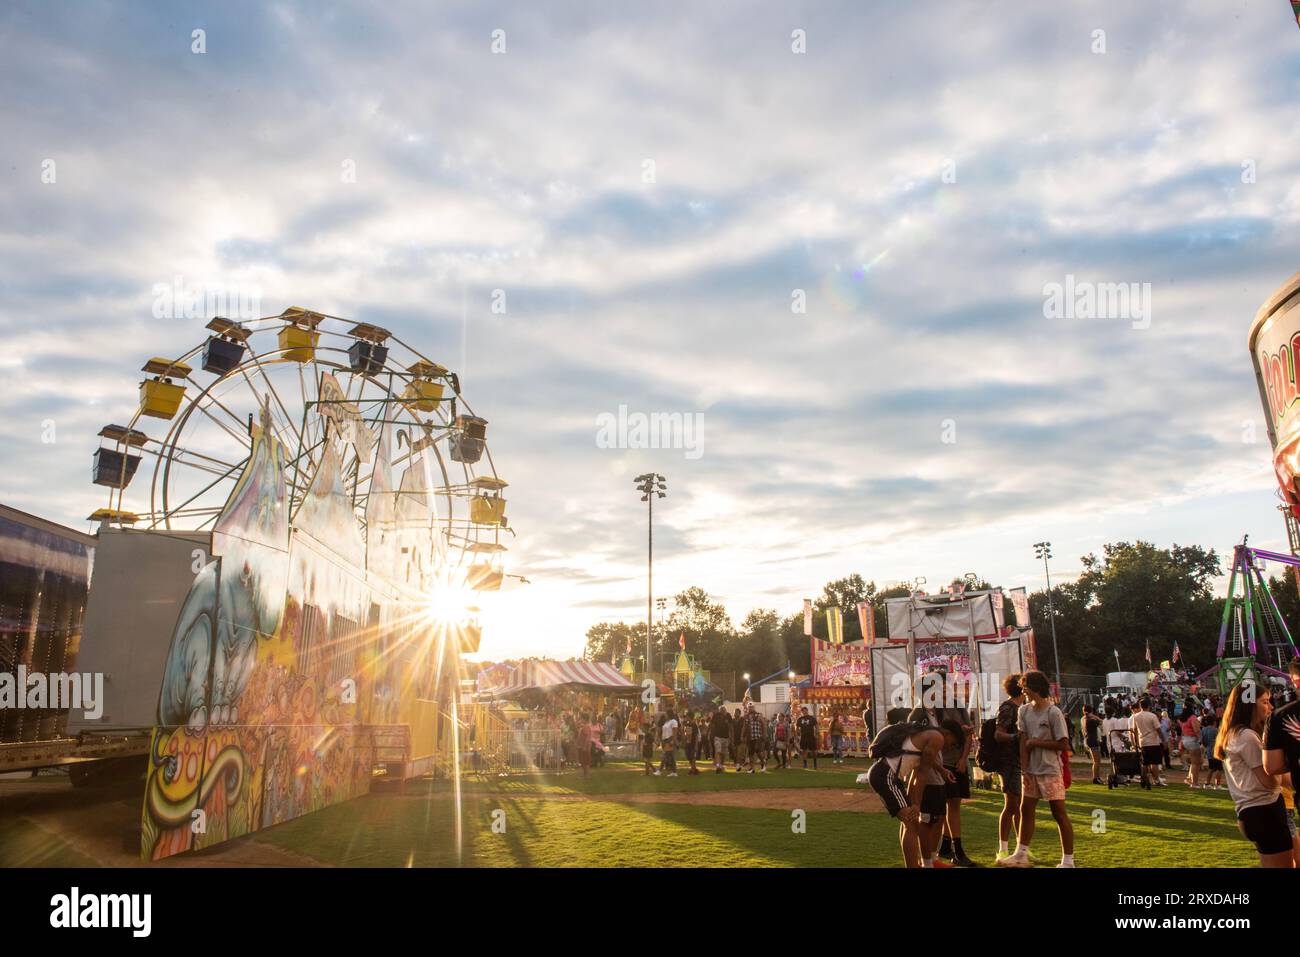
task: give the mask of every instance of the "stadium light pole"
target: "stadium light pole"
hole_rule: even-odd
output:
[[[647,564],[647,581],[648,585],[647,606],[646,669],[650,671],[652,654],[653,596],[652,573],[653,539],[652,524],[654,498],[666,498],[666,480],[663,475],[651,472],[637,476],[634,482],[638,490],[642,493],[641,500],[647,503],[648,541]]]
[[[1054,616],[1054,606],[1052,598],[1048,560],[1051,556],[1051,542],[1043,541],[1034,544],[1036,557],[1042,559],[1044,563],[1051,628],[1056,676],[1057,694],[1060,695],[1062,686],[1059,662],[1059,655]]]

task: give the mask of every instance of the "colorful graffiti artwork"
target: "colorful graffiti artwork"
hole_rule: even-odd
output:
[[[415,697],[435,697],[438,690],[414,679],[409,670],[442,671],[440,655],[455,655],[454,647],[429,648],[428,631],[392,580],[368,570],[367,542],[341,480],[346,433],[325,443],[311,483],[292,517],[286,474],[287,453],[265,425],[266,408],[262,427],[253,427],[249,461],[213,528],[211,560],[199,570],[176,622],[160,692],[142,815],[142,857],[150,861],[206,847],[367,793],[375,760],[369,725],[372,707],[379,722],[436,714],[436,707]],[[399,572],[400,527],[400,507],[387,499],[392,488],[387,434],[381,434],[377,444],[380,474],[370,508],[390,541],[376,541],[369,565]],[[428,515],[421,516],[425,542],[430,542]]]

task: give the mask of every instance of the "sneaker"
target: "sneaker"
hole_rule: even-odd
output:
[[[658,770],[657,770],[653,772],[654,776],[661,776],[662,772]]]
[[[1099,778],[1093,778],[1091,783],[1095,785],[1100,785],[1104,782]]]
[[[1023,868],[1033,867],[1032,862],[1028,855],[1023,856],[1019,856],[1015,853],[1008,853],[1004,855],[1000,852],[995,864],[997,866]]]
[[[967,868],[979,867],[980,865],[972,860],[964,854],[951,856],[949,860],[954,867]]]
[[[1163,776],[1158,776],[1156,782],[1159,786],[1163,787],[1167,787],[1167,783]]]
[[[936,859],[931,862],[931,867],[935,869],[949,869],[953,867],[953,865],[941,859]]]
[[[1062,861],[1055,866],[1059,869],[1066,868],[1072,869],[1076,866],[1073,862],[1069,863]]]

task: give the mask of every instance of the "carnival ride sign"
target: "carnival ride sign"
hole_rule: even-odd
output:
[[[837,644],[813,638],[811,642],[812,672],[812,683],[815,688],[830,686],[853,686],[866,687],[870,685],[870,650],[867,644]]]

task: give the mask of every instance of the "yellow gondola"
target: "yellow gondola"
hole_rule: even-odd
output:
[[[280,316],[288,323],[278,332],[278,342],[283,358],[302,363],[313,361],[320,334],[315,328],[325,319],[322,315],[299,307],[289,307]]]
[[[140,387],[141,414],[170,420],[178,411],[185,393],[185,386],[171,382],[170,377],[186,378],[190,375],[192,368],[187,364],[178,360],[170,360],[155,356],[144,365],[143,371],[153,374],[155,378],[142,380]]]
[[[447,375],[448,370],[436,363],[421,360],[408,367],[408,371],[413,377],[402,396],[412,408],[425,412],[432,412],[442,399],[445,389],[444,383],[432,381],[435,377]]]

